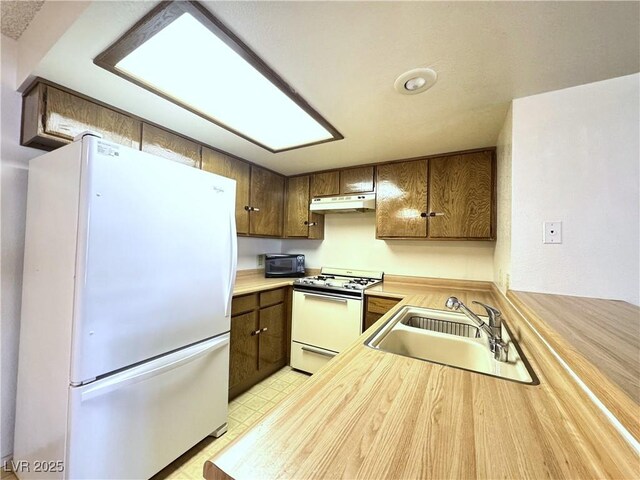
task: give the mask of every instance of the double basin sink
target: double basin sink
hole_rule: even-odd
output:
[[[502,327],[502,340],[507,346],[506,361],[497,361],[490,349],[488,336],[462,313],[450,312],[411,306],[405,306],[399,310],[365,342],[365,345],[378,350],[431,362],[526,384],[539,384],[538,380],[517,344],[503,322]]]

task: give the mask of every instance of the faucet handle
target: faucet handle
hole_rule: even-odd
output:
[[[501,312],[497,309],[489,305],[476,301],[471,302],[473,303],[482,306],[486,311],[489,318],[489,324],[491,327],[495,327],[500,323]]]

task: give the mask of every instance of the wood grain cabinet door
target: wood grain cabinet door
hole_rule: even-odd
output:
[[[427,234],[427,219],[421,215],[426,214],[427,202],[427,159],[414,161],[394,163],[378,166],[376,185],[377,190],[376,209],[376,238],[425,238]]]
[[[340,192],[340,171],[333,171],[331,172],[319,173],[311,175],[310,187],[311,191],[311,197],[327,196],[338,195]]]
[[[485,151],[474,153],[430,159],[429,201],[430,212],[445,214],[429,218],[429,238],[492,239],[493,171],[493,151]]]
[[[284,177],[259,167],[251,165],[250,194],[250,208],[254,209],[249,212],[250,216],[250,224],[249,233],[253,235],[270,236],[282,236],[283,231],[284,203]]]
[[[201,149],[200,145],[170,132],[145,123],[142,128],[142,141],[141,150],[168,159],[194,167],[200,168],[201,160]]]
[[[45,134],[56,136],[71,141],[78,134],[85,130],[92,130],[103,135],[103,139],[133,148],[138,149],[140,136],[140,121],[134,119],[110,109],[50,86],[44,86],[44,109],[43,129]]]
[[[250,172],[250,165],[246,163],[205,147],[202,147],[202,170],[217,174],[232,179],[236,181],[236,203],[235,207],[236,221],[237,234],[249,234],[249,213],[246,208],[249,204]]]
[[[362,167],[345,169],[340,171],[340,194],[350,194],[372,192],[374,191],[374,169],[373,165],[368,167]]]
[[[231,317],[231,324],[230,354],[229,369],[229,389],[235,387],[256,374],[258,367],[258,340],[259,334],[256,333],[258,325],[257,310],[249,313]]]
[[[302,237],[307,238],[309,234],[309,206],[310,202],[309,187],[309,176],[302,176],[298,177],[292,177],[288,179],[285,212],[285,237]]]
[[[279,365],[285,365],[286,359],[285,324],[286,324],[284,304],[283,303],[261,309],[259,321],[260,332],[259,337],[259,370],[272,369]]]

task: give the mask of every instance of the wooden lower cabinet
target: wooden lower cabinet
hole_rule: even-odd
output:
[[[229,366],[229,399],[234,398],[276,371],[288,364],[288,334],[290,330],[289,297],[286,287],[263,292],[234,297],[232,303],[230,359]]]
[[[230,357],[229,368],[229,388],[231,390],[244,383],[249,379],[254,376],[257,367],[258,351],[258,343],[257,338],[254,333],[257,327],[257,321],[258,315],[256,311],[231,317],[231,323]]]
[[[284,303],[261,309],[259,313],[259,323],[260,333],[258,338],[259,343],[258,370],[267,370],[277,369],[286,364],[285,323],[285,314]]]
[[[384,297],[378,297],[369,295],[365,295],[365,312],[363,322],[363,331],[367,330],[370,327],[383,316],[401,300],[399,299]]]

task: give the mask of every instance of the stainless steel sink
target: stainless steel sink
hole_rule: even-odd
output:
[[[405,306],[394,315],[364,343],[369,347],[386,352],[432,362],[526,384],[539,384],[538,380],[523,354],[503,322],[502,339],[507,345],[507,357],[505,362],[496,360],[489,347],[489,340],[484,332],[476,327],[464,314],[410,306]]]

